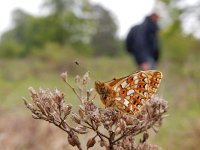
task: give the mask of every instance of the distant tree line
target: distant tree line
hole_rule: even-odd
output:
[[[48,13],[47,15],[39,16],[34,16],[22,10],[18,9],[14,11],[12,16],[13,20],[14,27],[2,35],[0,43],[0,57],[24,57],[30,55],[32,55],[32,51],[36,49],[42,53],[43,49],[47,44],[51,43],[55,43],[61,46],[70,45],[76,51],[90,55],[107,55],[111,56],[118,55],[120,46],[119,47],[120,40],[116,37],[117,25],[112,14],[106,9],[99,5],[94,5],[90,4],[88,0],[44,0],[42,9],[47,9]]]
[[[71,50],[89,56],[100,56],[104,55],[109,56],[118,56],[125,52],[123,39],[119,39],[116,34],[118,27],[116,21],[111,12],[100,5],[91,4],[89,0],[44,0],[42,9],[46,9],[47,15],[34,16],[22,10],[18,9],[13,12],[13,28],[5,32],[2,36],[0,42],[0,57],[21,57],[32,56],[42,54],[49,54],[44,50],[50,47],[55,51],[60,48],[66,51]],[[172,20],[170,25],[163,29],[160,35],[161,39],[162,56],[168,59],[171,59],[182,62],[189,58],[188,56],[192,54],[196,57],[200,55],[199,48],[200,48],[199,39],[195,39],[192,35],[184,35],[182,28],[184,21],[187,21],[187,14],[194,14],[198,17],[200,14],[198,11],[200,7],[200,2],[195,7],[179,7],[178,3],[183,2],[179,0],[162,0],[166,6]],[[53,53],[51,50],[51,55],[55,55]],[[197,25],[200,21],[197,20]],[[185,16],[185,20],[182,17]]]
[[[182,0],[160,0],[167,6],[167,10],[169,14],[171,19],[171,23],[169,26],[162,30],[160,37],[161,37],[162,49],[163,57],[167,60],[178,62],[182,65],[187,62],[193,60],[199,60],[200,53],[199,48],[200,50],[200,39],[196,38],[194,34],[198,32],[199,28],[194,29],[192,33],[188,34],[184,33],[183,27],[184,25],[191,17],[198,18],[200,17],[200,11],[196,11],[200,9],[200,2],[196,2],[196,5],[193,6],[189,5],[185,5],[184,7],[185,0],[181,1]],[[200,20],[198,19],[197,18],[196,23],[196,24],[200,24]]]

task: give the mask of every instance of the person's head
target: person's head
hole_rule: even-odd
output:
[[[159,15],[155,12],[153,12],[150,16],[150,17],[153,22],[157,22],[159,18]]]

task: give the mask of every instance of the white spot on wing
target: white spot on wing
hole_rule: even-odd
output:
[[[148,88],[148,84],[145,84],[145,88],[147,91]]]
[[[120,90],[121,89],[117,86],[116,85],[113,89],[114,91],[119,92]]]
[[[128,107],[129,101],[126,99],[124,99],[124,104],[127,108]]]
[[[113,89],[115,92],[117,90],[117,86],[116,85]]]
[[[131,104],[130,108],[131,112],[133,110],[132,106]]]
[[[138,76],[135,75],[133,78],[134,80],[138,80]]]
[[[146,77],[146,74],[142,73],[142,76],[145,77]]]
[[[122,84],[121,83],[122,88],[126,87],[127,83],[125,80]]]
[[[119,97],[114,98],[118,101],[120,101],[122,99]]]
[[[144,78],[144,80],[147,84],[148,83],[148,79],[146,78]]]
[[[147,92],[144,92],[144,96],[146,97],[148,95]]]
[[[138,79],[133,82],[136,84],[138,84],[139,80]]]
[[[144,103],[146,101],[143,99],[141,99],[141,102]]]
[[[127,94],[128,95],[132,95],[130,94],[134,93],[134,90],[132,89],[128,91]]]

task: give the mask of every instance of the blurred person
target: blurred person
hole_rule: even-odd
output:
[[[150,15],[146,17],[144,21],[140,24],[132,27],[129,32],[126,39],[126,48],[129,53],[135,60],[138,66],[138,69],[141,70],[146,70],[155,69],[159,59],[159,46],[157,32],[158,34],[159,28],[157,22],[159,18],[158,14],[154,12]]]

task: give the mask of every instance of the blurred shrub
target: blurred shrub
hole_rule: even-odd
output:
[[[93,50],[93,54],[96,56],[108,55],[109,56],[115,56],[119,54],[119,43],[120,43],[116,36],[117,29],[117,25],[115,20],[113,16],[110,11],[107,10],[100,5],[94,5],[92,9],[93,9],[93,15],[95,23],[95,29],[94,33],[91,38],[91,43]]]
[[[192,57],[194,58],[198,57],[198,56],[200,53],[198,49],[200,49],[200,47],[199,40],[194,38],[192,35],[184,35],[181,30],[180,24],[176,22],[173,24],[167,29],[165,30],[161,33],[162,53],[163,58],[167,60],[172,61],[179,63],[181,63],[185,62]]]
[[[77,55],[77,51],[72,48],[71,46],[66,44],[65,46],[61,46],[60,44],[56,43],[49,43],[45,44],[44,48],[36,48],[32,49],[30,54],[28,55],[31,57],[36,57],[44,61],[52,61],[56,62],[62,60],[63,60],[74,57]]]
[[[97,56],[105,55],[113,56],[119,54],[118,49],[120,49],[120,42],[116,36],[117,26],[113,17],[110,12],[111,11],[106,10],[101,6],[94,6],[85,0],[84,3],[80,4],[74,1],[62,0],[58,1],[46,1],[49,3],[45,3],[45,7],[50,11],[48,15],[44,16],[34,16],[20,9],[16,9],[13,13],[13,21],[14,25],[13,28],[3,34],[0,42],[0,46],[4,54],[0,54],[0,57],[6,57],[11,55],[14,57],[34,55],[41,57],[57,59],[60,55],[58,51],[61,49],[65,49],[66,45],[75,51],[83,55],[89,55],[93,54]],[[77,8],[80,12],[80,14],[77,14]],[[88,5],[86,10],[85,5]]]
[[[0,44],[0,57],[5,57],[10,58],[15,57],[19,57],[23,55],[24,49],[23,45],[22,45],[18,43],[14,40],[12,39],[8,39],[10,40],[6,40]]]

